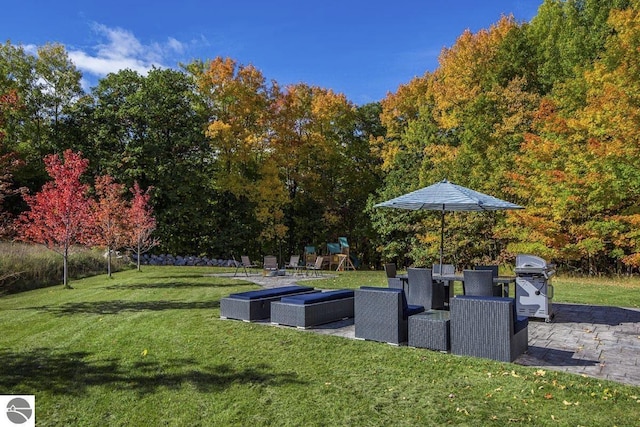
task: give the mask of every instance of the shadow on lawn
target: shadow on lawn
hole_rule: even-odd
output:
[[[45,391],[59,394],[80,395],[86,392],[89,387],[104,386],[119,390],[131,390],[141,394],[146,394],[161,389],[178,389],[185,384],[191,384],[202,392],[221,391],[234,384],[246,384],[275,386],[301,382],[293,372],[274,372],[273,367],[263,364],[238,370],[230,365],[200,366],[193,359],[179,359],[160,362],[150,361],[139,362],[129,366],[116,359],[90,361],[92,354],[85,352],[57,352],[47,348],[40,348],[22,352],[13,352],[5,349],[0,351],[0,376],[2,380],[3,392],[36,394]]]
[[[109,290],[133,290],[156,289],[165,289],[200,288],[217,288],[238,287],[238,283],[198,283],[174,281],[169,281],[165,282],[159,282],[146,284],[142,283],[138,283],[129,285],[125,284],[117,285],[113,285],[103,288]]]
[[[84,302],[34,307],[27,308],[62,316],[73,314],[93,314],[102,315],[117,314],[125,312],[158,311],[169,310],[202,309],[218,309],[220,305],[218,300],[214,301],[196,302],[166,301],[136,301],[115,300],[111,301]]]

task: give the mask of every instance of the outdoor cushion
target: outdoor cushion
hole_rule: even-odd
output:
[[[524,316],[517,316],[517,320],[514,323],[514,334],[516,334],[522,330],[528,327],[528,317]]]
[[[283,297],[281,300],[282,303],[299,304],[303,305],[329,301],[347,298],[354,297],[354,290],[339,290],[316,293],[296,295]]]
[[[307,292],[314,289],[311,287],[306,287],[294,285],[288,286],[275,288],[258,290],[232,294],[229,295],[229,298],[248,300],[253,300],[257,299],[266,298],[276,297],[281,295],[296,294],[294,293]]]
[[[405,316],[403,317],[407,318],[412,315],[420,313],[425,311],[425,307],[418,305],[407,305],[405,311]]]

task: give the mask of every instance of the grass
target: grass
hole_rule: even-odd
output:
[[[18,292],[56,285],[62,281],[63,273],[63,259],[61,255],[40,245],[35,245],[22,243],[0,242],[0,294]],[[101,274],[106,274],[106,261],[101,250],[93,250],[81,247],[73,247],[68,260],[69,278],[76,279]],[[112,261],[112,270],[116,271],[127,267],[115,257]]]
[[[85,426],[228,425],[469,425],[636,425],[640,401],[640,388],[575,375],[424,350],[313,334],[306,331],[219,319],[219,300],[230,293],[254,289],[258,286],[237,280],[204,275],[222,270],[199,267],[144,267],[142,272],[132,271],[117,272],[112,280],[103,275],[71,282],[75,289],[48,288],[0,297],[0,376],[3,394],[36,394],[37,425],[81,425]],[[603,299],[617,300],[617,292],[637,306],[640,281],[615,283],[556,278],[556,296],[559,301],[580,302],[606,288]],[[313,283],[322,288],[355,287],[366,284],[384,284],[383,272],[348,272]]]

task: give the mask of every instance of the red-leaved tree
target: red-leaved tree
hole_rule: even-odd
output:
[[[93,232],[91,238],[91,243],[106,248],[107,252],[107,269],[108,277],[112,278],[112,253],[123,246],[126,241],[128,214],[128,207],[126,201],[123,196],[124,188],[123,184],[116,183],[112,176],[107,175],[96,178],[95,189],[97,199],[91,202],[93,222]]]
[[[127,220],[129,233],[128,232],[127,247],[136,255],[137,261],[137,270],[140,271],[140,256],[159,244],[159,240],[151,236],[156,228],[156,221],[153,215],[153,210],[150,204],[150,200],[152,187],[143,192],[138,183],[134,182],[134,187],[130,190],[133,194]]]
[[[63,256],[63,283],[65,288],[71,288],[68,284],[68,260],[69,250],[72,245],[86,242],[92,223],[92,219],[88,194],[89,186],[80,182],[80,177],[86,170],[88,166],[88,160],[84,159],[80,153],[76,153],[71,150],[66,150],[63,154],[64,161],[57,154],[46,156],[44,160],[47,172],[54,179],[45,184],[39,192],[32,196],[27,194],[23,196],[30,209],[21,214],[18,220],[19,237],[23,240],[42,244],[59,253]]]

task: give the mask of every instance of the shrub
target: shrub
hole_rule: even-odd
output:
[[[0,287],[0,293],[13,293],[61,284],[63,279],[63,261],[60,255],[40,245],[35,245],[20,243],[0,242]],[[102,250],[74,247],[69,258],[69,277],[74,279],[106,273],[106,262]],[[120,259],[116,259],[112,267],[115,272],[126,267],[127,263]]]

